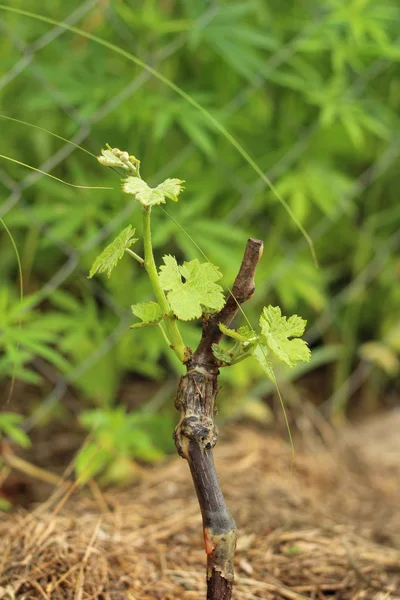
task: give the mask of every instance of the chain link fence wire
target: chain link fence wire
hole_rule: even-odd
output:
[[[147,72],[141,73],[89,115],[84,117],[64,98],[55,85],[37,65],[36,54],[66,33],[62,27],[54,27],[28,45],[7,22],[0,20],[0,31],[11,40],[20,57],[9,71],[0,77],[0,91],[27,71],[47,93],[54,103],[54,109],[61,109],[67,119],[75,124],[77,129],[70,139],[75,144],[92,143],[97,153],[103,142],[93,144],[92,136],[94,126],[117,111],[123,102],[132,98],[153,77]],[[132,318],[131,311],[121,309],[101,285],[93,281],[96,293],[119,320],[114,329],[98,347],[82,362],[65,375],[57,374],[39,357],[35,362],[36,368],[53,382],[54,388],[26,420],[24,429],[28,431],[38,424],[67,393],[73,394],[73,383],[113,347],[126,332]],[[54,237],[45,222],[40,223],[42,234],[64,254],[65,262],[41,289],[40,301],[49,296],[73,274],[88,286],[86,275],[80,268],[81,257],[92,249],[100,246],[101,242],[119,229],[124,220],[132,213],[133,207],[130,203],[80,247],[76,248]],[[326,308],[308,328],[307,338],[310,343],[328,329],[338,307],[361,284],[371,284],[392,252],[399,248],[400,234],[396,233],[379,247],[368,265],[345,287],[334,297],[330,299]],[[323,21],[323,17],[318,15],[310,19],[310,24],[267,60],[264,76],[256,77],[219,111],[219,118],[223,124],[245,106],[250,97],[258,92],[265,82],[267,75],[280,68],[297,50],[303,42],[314,34]],[[385,152],[363,173],[355,181],[351,191],[343,199],[341,210],[344,214],[347,207],[392,166],[400,156],[400,136],[398,131],[393,134]],[[0,181],[9,193],[0,206],[0,217],[6,217],[11,210],[27,211],[22,195],[44,176],[33,171],[19,181],[11,177],[4,168],[0,168]],[[239,222],[249,209],[254,195],[266,186],[258,176],[250,185],[224,163],[221,156],[221,168],[232,182],[232,189],[242,191],[241,197],[226,217],[226,221],[233,225]],[[273,182],[296,165],[305,152],[312,137],[320,126],[318,119],[307,126],[294,144],[265,174]],[[297,255],[305,246],[305,239],[301,240],[285,248],[285,257],[270,278],[263,292],[268,291],[281,280],[295,263]],[[388,61],[378,59],[356,79],[346,93],[350,96],[361,96],[366,86],[389,67]],[[151,59],[151,65],[156,69],[185,46],[188,34],[182,33],[160,48]],[[50,173],[66,161],[76,149],[73,145],[65,143],[39,166],[40,170]],[[197,148],[190,142],[153,176],[155,182],[183,164]],[[99,0],[86,0],[63,21],[70,25],[76,25],[99,5]],[[369,370],[362,362],[343,385],[351,394],[368,376]],[[315,242],[329,230],[332,222],[325,215],[309,233]],[[196,23],[198,27],[206,27],[218,13],[218,8],[213,5],[206,9]],[[332,396],[324,403],[329,405],[336,400]]]

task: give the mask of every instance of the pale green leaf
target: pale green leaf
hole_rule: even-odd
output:
[[[132,171],[136,173],[140,161],[133,156],[130,156],[128,152],[119,150],[118,148],[111,148],[107,143],[107,149],[101,149],[101,155],[97,156],[97,160],[103,165],[115,168],[121,168],[127,171]]]
[[[260,318],[260,325],[262,333],[268,347],[275,355],[278,358],[290,366],[295,366],[298,361],[303,361],[308,362],[310,359],[310,351],[305,341],[299,338],[304,332],[306,321],[295,314],[288,319],[281,315],[281,311],[279,307],[268,306],[264,308],[263,312]]]
[[[183,188],[183,181],[178,179],[168,179],[161,183],[156,188],[152,188],[144,181],[140,178],[131,176],[126,179],[123,184],[123,191],[129,194],[133,194],[140,203],[145,206],[150,206],[162,204],[166,202],[166,197],[176,202],[178,201],[178,197]]]
[[[135,230],[130,225],[122,231],[112,243],[107,246],[95,260],[90,271],[89,278],[91,278],[97,273],[107,272],[108,277],[110,277],[112,271],[124,254],[125,250],[134,244],[138,240],[132,236],[134,236]]]
[[[155,189],[162,193],[164,197],[176,202],[178,201],[178,197],[181,191],[184,189],[183,186],[184,181],[176,178],[168,178],[163,182],[156,187]]]
[[[132,306],[131,309],[134,315],[140,318],[142,322],[141,323],[137,323],[131,326],[131,329],[134,329],[158,324],[162,320],[163,316],[162,311],[158,303],[154,302],[149,302],[145,303],[139,303]]]
[[[175,258],[171,256],[164,256],[164,265],[160,267],[159,279],[162,289],[167,291],[167,299],[174,313],[179,319],[188,320],[201,317],[204,310],[216,312],[221,309],[225,301],[222,288],[216,283],[222,276],[218,269],[210,263],[200,263],[197,258],[190,262],[185,262],[182,266],[178,265]]]
[[[121,159],[114,154],[112,149],[101,149],[101,155],[97,157],[98,162],[105,166],[128,169],[127,168],[126,164],[123,163]]]

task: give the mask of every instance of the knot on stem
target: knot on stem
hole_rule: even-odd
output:
[[[183,419],[176,428],[174,434],[174,439],[178,452],[182,457],[187,459],[187,442],[195,441],[200,448],[209,450],[216,446],[218,431],[211,418],[203,416],[200,418],[194,415],[191,415]]]

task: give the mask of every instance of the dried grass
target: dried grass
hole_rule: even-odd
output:
[[[398,484],[400,465],[392,460],[385,463],[384,454],[363,454],[357,439],[329,451],[297,452],[295,470],[289,483],[291,454],[287,445],[278,439],[247,429],[229,431],[229,442],[219,444],[216,454],[222,486],[239,527],[235,599],[297,599],[302,598],[348,600],[400,598],[400,525]],[[126,491],[110,490],[103,494],[95,487],[91,498],[75,492],[64,505],[61,492],[30,513],[20,512],[0,518],[0,599],[87,600],[197,600],[205,597],[201,520],[187,467],[178,457],[149,472],[140,484]]]

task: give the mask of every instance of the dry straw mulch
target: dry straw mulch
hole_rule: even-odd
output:
[[[216,453],[221,482],[239,529],[236,574],[235,600],[306,598],[348,600],[400,598],[400,496],[399,492],[400,454],[398,428],[389,449],[387,429],[383,427],[384,438],[366,428],[343,444],[332,443],[330,449],[312,448],[297,450],[294,473],[289,483],[291,455],[289,447],[281,439],[249,429],[225,432],[228,441],[219,443]],[[65,488],[58,489],[48,501],[29,513],[23,511],[0,518],[0,599],[147,600],[201,600],[205,598],[204,568],[205,556],[202,546],[201,521],[187,466],[177,457],[150,471],[141,483],[125,491],[110,490],[104,493],[94,487],[90,496]]]

